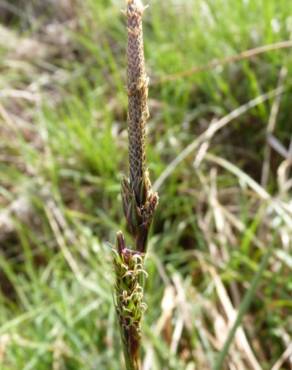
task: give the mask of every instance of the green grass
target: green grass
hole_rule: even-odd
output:
[[[64,10],[35,9],[32,2],[20,15],[2,21],[19,42],[7,45],[0,43],[0,221],[14,200],[25,197],[34,209],[27,223],[19,215],[14,218],[14,233],[5,236],[0,222],[0,368],[4,370],[52,369],[123,370],[121,346],[112,297],[113,272],[111,248],[117,230],[124,226],[121,208],[120,183],[122,174],[127,172],[125,20],[121,12],[123,1],[87,0],[74,8],[66,20]],[[278,183],[288,184],[292,169],[284,171],[284,158],[272,148],[269,180],[265,190],[254,186],[253,180],[260,184],[268,122],[275,97],[271,98],[251,109],[217,132],[209,143],[208,152],[213,156],[204,156],[199,167],[193,167],[198,150],[193,151],[171,173],[159,189],[160,199],[149,243],[150,250],[146,265],[149,274],[145,297],[148,307],[144,322],[143,356],[150,370],[214,369],[231,326],[229,304],[241,313],[239,320],[249,344],[262,370],[270,370],[291,342],[291,289],[291,191]],[[144,30],[147,65],[151,83],[149,92],[151,117],[148,126],[148,157],[152,180],[157,179],[172,161],[214,121],[251,100],[276,88],[281,68],[287,69],[273,136],[288,150],[291,138],[291,83],[292,55],[289,49],[277,50],[243,61],[167,82],[158,83],[163,78],[248,49],[289,39],[292,31],[291,20],[292,3],[286,0],[231,1],[193,0],[160,2],[152,0],[146,13]],[[244,348],[237,346],[234,335],[224,364],[226,369],[253,369]],[[45,56],[26,51],[19,57],[24,38],[37,40],[46,49]],[[11,90],[24,91],[37,100],[12,97]],[[53,38],[49,31],[50,27],[60,27]],[[279,369],[290,369],[287,357]],[[271,194],[271,199],[263,199],[263,190]],[[265,255],[270,248],[271,255],[267,262]]]

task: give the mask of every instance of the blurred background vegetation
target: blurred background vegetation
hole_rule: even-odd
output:
[[[244,305],[248,312],[239,320],[240,328],[232,341],[224,368],[240,370],[291,369],[292,363],[292,273],[292,234],[291,167],[292,149],[291,70],[292,2],[288,0],[149,0],[149,8],[145,13],[144,33],[148,73],[150,77],[150,120],[148,126],[148,157],[151,176],[161,197],[151,236],[147,267],[149,275],[146,287],[147,313],[144,320],[143,369],[195,370],[212,369],[238,312]],[[78,370],[111,370],[124,369],[112,295],[113,278],[111,245],[114,241],[116,231],[125,226],[121,209],[120,182],[122,173],[127,173],[126,33],[123,0],[0,0],[0,341],[0,368],[4,370]],[[254,288],[254,276],[258,276],[255,294],[246,301],[242,298]],[[256,49],[250,55],[241,55],[232,63],[232,57],[249,49]],[[270,50],[257,49],[264,45],[273,45]]]

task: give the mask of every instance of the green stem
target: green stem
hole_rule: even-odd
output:
[[[140,362],[139,358],[134,358],[130,356],[128,349],[124,347],[125,348],[123,348],[126,365],[126,369],[129,370],[139,370],[141,369]]]
[[[262,259],[259,268],[257,272],[254,276],[252,280],[251,285],[249,289],[246,293],[244,297],[242,302],[239,307],[236,319],[232,327],[224,344],[223,348],[215,361],[214,370],[222,370],[226,356],[227,356],[231,345],[237,330],[240,325],[242,321],[243,317],[249,308],[250,304],[255,293],[262,276],[266,268],[273,249],[271,245]]]

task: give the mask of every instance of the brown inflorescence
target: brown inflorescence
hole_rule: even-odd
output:
[[[145,140],[145,127],[149,114],[147,103],[148,91],[148,80],[145,69],[143,39],[142,20],[142,16],[144,9],[141,3],[136,1],[128,1],[127,14],[128,38],[127,56],[128,62],[128,71],[127,75],[128,81],[128,122],[129,144],[130,182],[134,188],[136,194],[137,200],[142,202],[144,194],[140,194],[139,184],[137,184],[137,179],[141,179],[145,175],[146,169]]]
[[[147,102],[148,92],[148,80],[145,69],[143,40],[142,17],[144,8],[140,1],[134,0],[127,0],[127,11],[128,43],[127,51],[128,65],[128,122],[129,144],[129,179],[124,179],[122,184],[123,206],[129,230],[135,240],[136,248],[139,251],[145,253],[148,233],[152,220],[154,211],[158,202],[158,195],[152,191],[151,184],[146,164],[146,159],[145,146],[146,136],[145,127],[149,114]]]

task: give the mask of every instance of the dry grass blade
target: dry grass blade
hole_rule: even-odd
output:
[[[217,358],[214,366],[214,370],[221,370],[223,367],[225,359],[229,352],[230,347],[236,334],[238,329],[242,322],[243,318],[249,307],[260,282],[263,274],[266,269],[268,265],[269,260],[273,250],[272,245],[270,245],[262,259],[258,269],[251,282],[250,286],[245,295],[238,309],[238,311],[223,347],[219,354]]]
[[[228,124],[248,111],[253,108],[259,105],[268,100],[284,93],[284,87],[279,87],[265,94],[261,95],[241,106],[237,108],[222,118],[210,124],[209,128],[204,132],[184,149],[166,168],[155,182],[153,185],[153,189],[157,191],[168,177],[169,177],[178,165],[189,155],[205,142],[209,142],[215,134],[217,132]]]
[[[275,212],[292,231],[292,223],[291,210],[288,204],[277,199],[272,198],[272,196],[253,179],[248,175],[242,171],[236,166],[224,159],[208,153],[205,157],[207,160],[217,164],[221,166],[231,172],[235,175],[242,181],[248,185],[256,194],[270,205]]]
[[[291,345],[289,345],[281,356],[273,366],[271,369],[272,370],[280,370],[283,364],[286,360],[289,360],[290,364],[291,367],[292,363],[292,343],[289,344]]]
[[[262,46],[247,50],[235,55],[218,60],[213,60],[205,65],[195,67],[185,71],[179,72],[175,74],[163,77],[153,84],[159,84],[170,81],[174,81],[181,78],[189,77],[196,73],[207,71],[215,68],[219,66],[227,65],[233,63],[238,62],[242,60],[249,59],[258,55],[273,51],[292,48],[292,40],[286,40],[276,43]]]
[[[220,278],[216,272],[214,268],[208,268],[213,278],[217,292],[219,298],[223,307],[229,322],[230,328],[233,324],[237,315],[237,313],[233,306],[231,301],[223,284]],[[243,328],[239,326],[236,333],[235,338],[236,344],[240,350],[244,353],[249,363],[250,368],[256,370],[261,370],[262,368],[253,352],[249,343],[246,335]]]
[[[281,95],[278,95],[274,100],[271,110],[266,133],[267,141],[264,154],[264,159],[262,171],[261,183],[264,188],[267,184],[269,176],[270,164],[271,154],[271,150],[269,144],[269,136],[273,133],[275,128],[281,100]],[[278,86],[279,87],[283,86],[283,84],[288,72],[286,68],[282,68],[279,75]]]

